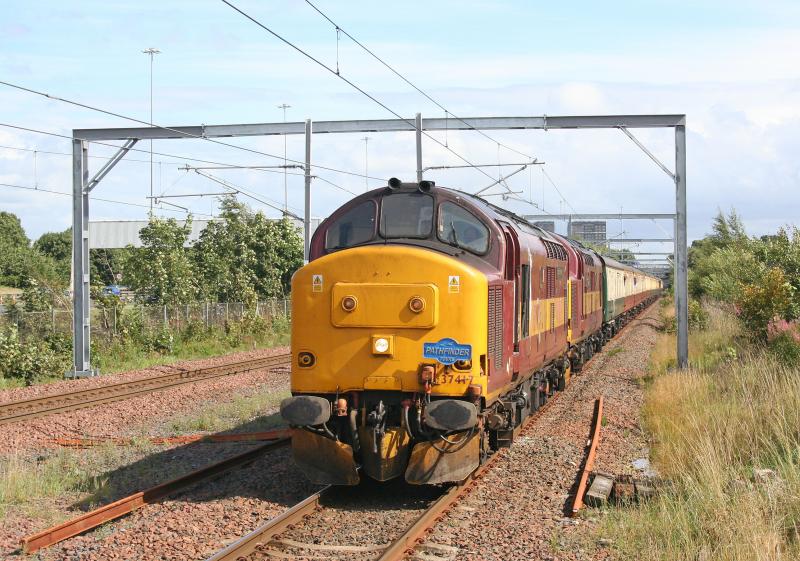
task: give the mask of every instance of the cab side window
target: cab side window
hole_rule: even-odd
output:
[[[437,236],[442,242],[462,248],[477,254],[485,254],[489,246],[489,230],[480,219],[467,210],[451,202],[444,202],[439,207],[437,230]]]

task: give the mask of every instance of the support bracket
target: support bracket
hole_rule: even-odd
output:
[[[117,152],[104,164],[87,184],[84,188],[85,193],[90,193],[99,183],[113,168],[128,152],[138,141],[138,139],[133,138],[127,140],[123,146],[119,148]]]
[[[676,175],[663,164],[657,157],[624,126],[620,126],[619,129],[627,136],[657,165],[674,181],[676,181]]]

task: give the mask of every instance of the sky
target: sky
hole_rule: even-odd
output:
[[[316,0],[316,7],[454,115],[459,117],[671,113],[687,114],[687,175],[689,240],[705,236],[717,211],[737,210],[751,235],[772,233],[800,215],[800,94],[800,3],[789,1],[554,2],[461,0],[384,2]],[[153,123],[165,126],[283,121],[283,103],[288,121],[393,118],[391,113],[218,0],[127,2],[6,1],[0,28],[0,80],[145,121],[149,121],[150,61],[143,48],[159,48],[153,67]],[[519,213],[674,212],[673,181],[619,131],[569,131],[490,131],[490,140],[473,131],[430,133],[473,164],[523,163],[526,159],[506,146],[546,163],[525,169],[506,182],[525,201],[490,199]],[[281,2],[231,0],[235,5],[345,77],[403,117],[444,117],[446,113],[362,50],[304,1]],[[71,224],[71,197],[22,187],[68,193],[71,186],[70,140],[0,125],[0,210],[17,213],[32,240],[47,231],[63,230]],[[384,185],[387,178],[415,179],[414,135],[410,133],[368,133],[314,136],[313,164],[377,178],[315,169],[311,214],[324,217],[357,193]],[[200,159],[228,165],[281,165],[285,142],[279,137],[225,139],[239,149],[194,139],[154,141],[154,193],[171,195],[221,192],[223,188],[206,177],[179,169]],[[132,122],[0,85],[0,123],[70,136],[72,129],[135,126]],[[150,183],[148,143],[142,142],[92,192],[91,219],[142,219],[148,215]],[[284,202],[284,174],[250,169],[207,171],[279,208]],[[475,192],[516,166],[438,170],[425,174],[439,185]],[[669,237],[671,222],[608,222],[610,237]],[[668,168],[674,169],[673,131],[669,129],[632,131]],[[426,137],[423,143],[424,166],[463,165],[457,156]],[[165,198],[203,218],[218,211],[216,197]],[[302,215],[303,178],[287,176],[290,210]],[[91,144],[90,174],[95,172],[115,149]],[[289,159],[303,160],[303,137],[289,136],[285,144]],[[280,212],[242,194],[242,200],[274,217]],[[186,212],[165,206],[156,214],[181,218]],[[664,251],[668,246],[628,245],[635,251]]]

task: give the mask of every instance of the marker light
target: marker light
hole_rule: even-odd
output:
[[[411,311],[415,313],[421,313],[425,308],[425,301],[422,297],[418,296],[413,296],[409,301],[408,306]]]
[[[357,300],[355,296],[349,295],[342,298],[341,305],[344,311],[348,312],[352,312],[356,308],[357,304]]]
[[[375,352],[380,353],[386,353],[389,349],[389,341],[385,338],[377,338],[374,342],[374,348]]]
[[[316,358],[313,353],[305,351],[298,354],[298,366],[302,368],[310,368],[314,366],[316,361]]]

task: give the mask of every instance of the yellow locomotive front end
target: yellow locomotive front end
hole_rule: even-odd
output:
[[[295,462],[314,483],[354,485],[360,480],[359,471],[380,482],[401,476],[416,484],[462,480],[478,466],[482,446],[479,419],[482,398],[487,392],[487,279],[485,273],[455,257],[427,248],[396,244],[371,244],[338,251],[320,257],[296,272],[292,282],[292,396],[281,404],[282,415],[294,428],[292,445]]]

